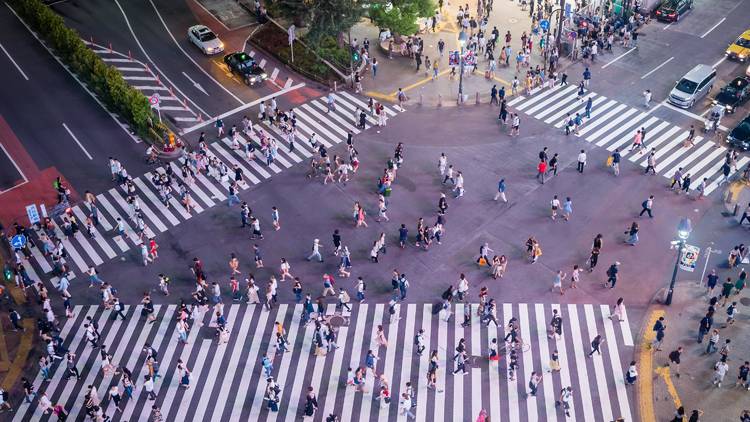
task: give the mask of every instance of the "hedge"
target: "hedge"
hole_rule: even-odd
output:
[[[153,142],[163,143],[168,128],[162,124],[154,124],[156,120],[147,98],[139,91],[127,84],[118,70],[108,65],[82,41],[77,31],[67,27],[63,19],[39,0],[9,0],[14,9],[46,42],[57,54],[60,58],[97,96],[110,110],[119,115],[129,123],[132,130],[138,135]]]

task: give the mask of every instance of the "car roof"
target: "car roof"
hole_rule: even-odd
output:
[[[737,87],[738,88],[743,88],[747,86],[750,84],[750,80],[746,77],[742,76],[738,76],[729,83],[728,85],[732,85]]]
[[[212,32],[211,29],[204,25],[202,25],[198,24],[200,25],[195,25],[189,28],[192,30],[196,30],[200,32],[201,33]]]
[[[228,54],[227,57],[235,57],[240,60],[245,61],[254,61],[254,59],[246,53],[244,52],[233,52],[235,53]]]
[[[750,29],[748,29],[740,35],[740,38],[749,39],[750,39]]]
[[[696,66],[683,76],[683,78],[692,81],[696,82],[700,82],[706,77],[713,72],[713,68],[711,66],[703,64],[698,64]]]

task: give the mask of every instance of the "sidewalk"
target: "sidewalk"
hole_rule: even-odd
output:
[[[373,80],[371,70],[364,75],[363,88],[365,95],[381,100],[394,101],[398,88],[402,88],[409,98],[407,104],[418,104],[421,94],[423,105],[436,106],[441,98],[441,106],[455,106],[458,95],[459,83],[458,68],[456,76],[451,81],[447,55],[449,51],[459,49],[457,26],[455,20],[458,4],[446,3],[442,12],[445,25],[438,25],[439,32],[435,33],[429,32],[419,35],[424,41],[423,63],[426,55],[432,61],[439,56],[437,45],[441,38],[446,44],[444,57],[439,59],[439,78],[432,80],[432,69],[427,73],[423,67],[417,73],[415,61],[407,57],[403,57],[395,51],[393,60],[388,60],[387,53],[379,45],[378,28],[368,21],[363,21],[352,28],[352,39],[356,38],[360,45],[365,37],[370,40],[370,56],[378,61],[377,77]],[[511,45],[514,55],[518,50],[522,33],[531,34],[531,21],[528,10],[522,11],[518,3],[500,0],[496,0],[487,25],[488,35],[495,25],[500,33],[500,40],[496,49],[496,61],[499,57],[499,47],[504,46],[504,34],[510,30],[512,38]],[[489,102],[489,93],[492,86],[496,84],[498,89],[505,84],[508,94],[510,83],[516,75],[522,80],[527,68],[522,68],[520,73],[516,74],[515,67],[515,59],[511,58],[511,65],[507,67],[498,64],[494,79],[485,79],[484,72],[487,68],[486,60],[480,56],[475,74],[465,73],[463,83],[463,93],[468,96],[467,104],[474,104],[477,92],[482,98],[482,102]],[[534,47],[530,61],[532,68],[543,63],[538,46],[539,36],[534,38]],[[475,3],[472,3],[470,12],[476,13]]]
[[[750,320],[750,299],[747,288],[739,295],[732,295],[725,306],[717,306],[712,329],[718,328],[720,332],[719,345],[724,344],[724,339],[731,339],[731,351],[729,355],[729,370],[720,389],[711,383],[713,376],[713,366],[720,358],[719,352],[705,355],[708,336],[699,344],[697,338],[699,321],[705,314],[709,306],[705,288],[698,285],[696,280],[678,281],[675,289],[671,306],[653,305],[652,311],[663,311],[666,321],[665,339],[660,351],[642,350],[641,358],[645,352],[653,357],[653,373],[647,373],[644,367],[639,373],[639,392],[644,394],[643,385],[653,383],[653,414],[658,422],[672,420],[678,407],[684,406],[687,417],[695,409],[702,409],[705,413],[701,419],[707,421],[719,421],[736,420],[743,410],[750,408],[750,392],[734,386],[737,379],[738,369],[746,360],[750,360],[750,337],[746,334]],[[738,302],[739,312],[734,325],[724,328],[726,317],[726,308],[733,301]],[[720,281],[713,294],[720,294],[722,280],[731,277],[735,280],[740,268],[730,270],[721,266],[718,270]],[[679,346],[683,347],[679,369],[675,365],[667,366],[669,353]],[[652,321],[648,320],[643,328],[644,336],[653,338]],[[647,414],[641,413],[641,419],[648,422]],[[699,278],[700,273],[694,275]]]

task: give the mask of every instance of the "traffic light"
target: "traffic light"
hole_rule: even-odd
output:
[[[352,59],[354,62],[358,62],[360,60],[360,56],[359,52],[356,48],[352,48]]]

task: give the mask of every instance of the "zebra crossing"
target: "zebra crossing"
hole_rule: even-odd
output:
[[[209,321],[194,321],[186,344],[177,344],[176,319],[179,313],[177,305],[156,306],[157,321],[150,324],[140,317],[141,306],[126,306],[127,320],[111,320],[111,312],[100,306],[76,306],[75,316],[64,323],[61,333],[65,347],[76,354],[81,379],[64,380],[65,364],[57,361],[51,370],[51,381],[43,382],[39,373],[34,381],[35,390],[69,409],[71,420],[81,420],[86,387],[93,384],[102,399],[101,406],[114,421],[147,420],[153,403],[160,407],[165,420],[196,421],[249,420],[256,421],[291,421],[300,418],[307,386],[312,386],[320,402],[315,421],[335,412],[344,420],[404,421],[398,410],[398,399],[409,381],[416,392],[416,421],[472,420],[484,408],[493,421],[609,421],[619,417],[632,422],[634,394],[624,383],[624,376],[633,354],[633,339],[626,311],[622,322],[611,319],[608,305],[580,304],[505,303],[498,307],[498,318],[506,323],[512,316],[518,319],[523,346],[515,378],[509,377],[504,355],[499,363],[487,360],[489,344],[494,337],[502,343],[504,328],[479,324],[478,304],[456,304],[454,317],[446,322],[444,312],[429,304],[402,304],[397,311],[398,320],[390,322],[386,304],[357,304],[339,314],[332,303],[324,311],[337,332],[337,348],[324,355],[314,354],[314,324],[301,324],[302,305],[282,304],[269,312],[258,305],[233,304],[224,306],[231,335],[228,344],[219,345]],[[99,353],[86,344],[81,326],[87,315],[99,323],[103,343],[114,357],[113,363],[133,371],[136,387],[132,399],[127,397],[117,413],[105,393],[120,381],[119,374],[103,374]],[[374,377],[369,370],[364,394],[346,385],[348,369],[364,366],[364,355],[371,349],[378,357],[375,370],[390,382],[392,402],[383,406],[373,397]],[[269,412],[264,402],[265,380],[260,362],[263,353],[273,358],[273,376],[282,388],[279,413]],[[158,351],[159,375],[155,388],[156,401],[147,400],[143,387],[143,377],[148,371],[142,349],[147,342]],[[452,375],[454,347],[464,337],[471,362],[468,376]],[[48,420],[35,401],[20,405],[12,422]],[[437,350],[439,366],[437,390],[428,389],[426,377],[430,350]],[[569,419],[555,405],[562,388],[572,386],[574,394]],[[276,354],[274,324],[278,321],[286,328],[290,352]],[[548,326],[554,309],[563,317],[563,335],[557,340],[548,338]],[[176,365],[180,358],[192,372],[189,389],[180,388]],[[427,349],[421,357],[414,352],[413,339],[418,329],[424,329]],[[601,355],[587,356],[591,339],[599,333],[606,339]],[[527,383],[533,371],[543,374],[536,397],[527,395]],[[380,348],[376,341],[377,326],[383,325],[389,346]],[[557,349],[561,371],[550,373],[549,358]],[[467,327],[461,325],[464,307],[470,307],[473,322]]]
[[[295,150],[290,152],[287,138],[281,134],[280,130],[264,121],[254,126],[257,130],[276,140],[279,147],[276,160],[269,167],[260,153],[260,139],[255,135],[239,133],[244,142],[253,142],[257,148],[255,159],[249,159],[243,151],[233,149],[231,140],[227,137],[208,145],[208,154],[223,162],[231,169],[235,164],[242,169],[245,182],[239,185],[242,190],[246,190],[313,156],[315,151],[308,141],[314,132],[318,141],[331,148],[345,140],[349,130],[358,134],[361,130],[356,128],[359,118],[354,116],[355,110],[368,108],[365,100],[347,92],[338,92],[336,110],[329,113],[315,111],[327,109],[325,98],[318,98],[295,108],[297,126]],[[62,223],[62,216],[55,218],[56,231],[69,255],[70,278],[86,273],[91,266],[97,266],[133,249],[138,249],[141,243],[132,219],[132,210],[126,200],[127,194],[125,185],[118,185],[96,196],[100,226],[96,229],[93,239],[80,232],[66,239],[59,227]],[[165,166],[170,166],[174,175],[184,181],[180,168],[175,162],[170,162],[133,179],[143,217],[147,225],[146,233],[149,238],[153,237],[185,222],[227,199],[229,185],[213,177],[197,173],[194,182],[187,185],[195,204],[191,213],[180,202],[172,197],[169,208],[159,199],[158,190],[151,180],[154,172],[165,172]],[[25,266],[32,280],[40,280],[39,274],[50,274],[53,270],[52,257],[44,256],[38,248],[31,248],[30,265]],[[85,202],[71,207],[72,214],[83,223],[91,213],[90,206]],[[125,223],[125,232],[123,236],[118,235],[116,228],[118,218]],[[396,107],[385,105],[388,116],[394,116],[401,111]],[[371,127],[377,122],[368,116],[365,130]],[[54,284],[59,279],[52,276],[51,280]]]
[[[705,190],[706,196],[717,189],[722,178],[721,168],[723,164],[727,148],[701,136],[695,136],[693,148],[686,148],[682,145],[688,135],[688,131],[651,115],[647,111],[635,108],[587,90],[583,98],[577,95],[577,85],[558,85],[543,91],[538,90],[530,97],[520,96],[509,101],[507,105],[557,128],[563,128],[567,120],[568,112],[573,116],[577,113],[584,114],[586,102],[590,98],[592,102],[591,118],[585,120],[577,136],[598,147],[606,148],[610,153],[619,148],[622,157],[644,168],[647,166],[648,150],[655,147],[656,173],[670,179],[678,168],[683,167],[683,174],[690,174],[693,189],[697,188],[704,178],[708,179]],[[633,154],[629,148],[635,133],[639,128],[645,128],[647,133],[644,152]],[[750,162],[750,158],[743,156],[737,162],[736,169],[741,169]]]

